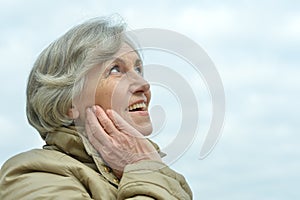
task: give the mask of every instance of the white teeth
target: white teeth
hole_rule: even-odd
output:
[[[143,102],[141,103],[139,103],[129,106],[129,111],[139,108],[145,108],[146,106],[147,105]]]

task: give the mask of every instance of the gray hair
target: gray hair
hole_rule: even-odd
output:
[[[72,100],[75,96],[79,95],[83,87],[86,73],[94,66],[107,60],[118,51],[121,45],[126,39],[123,34],[126,28],[126,24],[120,20],[116,23],[112,18],[95,18],[76,26],[70,30],[48,46],[38,57],[33,67],[29,76],[27,88],[27,101],[26,110],[29,123],[38,130],[44,140],[48,131],[52,131],[61,126],[68,126],[72,123],[72,119],[67,114],[72,105]]]

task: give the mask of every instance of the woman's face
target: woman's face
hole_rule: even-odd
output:
[[[150,86],[147,81],[144,80],[142,62],[136,52],[128,45],[124,43],[116,54],[109,60],[93,68],[87,75],[85,84],[82,92],[80,98],[75,100],[75,105],[79,111],[80,115],[80,121],[84,123],[85,117],[85,111],[87,107],[91,107],[93,105],[100,105],[104,110],[111,109],[115,110],[118,114],[130,124],[144,135],[149,135],[152,131],[152,125],[148,111],[148,107],[151,97]]]

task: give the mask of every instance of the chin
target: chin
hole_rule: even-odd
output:
[[[137,127],[133,127],[136,129],[144,136],[148,136],[152,133],[153,129],[152,124],[150,123],[147,125]]]

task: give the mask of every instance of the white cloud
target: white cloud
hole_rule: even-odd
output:
[[[232,32],[235,19],[233,14],[229,10],[225,8],[211,9],[206,9],[192,8],[193,7],[184,9],[182,13],[180,13],[177,19],[178,27],[186,31],[186,32],[193,33],[194,37],[197,33],[197,37],[214,37],[226,34],[227,35]]]
[[[299,59],[300,17],[298,13],[298,1],[230,1],[214,3],[208,1],[188,2],[179,5],[166,0],[163,4],[149,2],[146,6],[136,0],[131,3],[102,1],[72,2],[63,1],[58,4],[54,2],[1,0],[0,5],[1,31],[0,44],[1,64],[1,81],[0,90],[2,95],[0,104],[1,148],[0,165],[10,156],[22,150],[41,145],[39,135],[27,125],[24,112],[19,112],[25,106],[25,81],[36,55],[49,43],[75,24],[87,18],[118,12],[127,20],[130,28],[158,27],[171,29],[184,34],[203,45],[216,64],[224,83],[227,96],[227,115],[223,135],[212,154],[205,160],[199,162],[198,158],[203,139],[202,135],[198,135],[190,149],[173,167],[184,174],[194,190],[195,199],[289,199],[297,199],[296,188],[300,183],[295,178],[299,178],[299,133],[299,84]],[[284,196],[284,192],[295,196]]]
[[[289,14],[288,16],[284,18],[284,23],[280,25],[278,25],[279,36],[281,36],[284,41],[287,41],[292,40],[298,43],[299,45],[300,39],[300,25],[299,27],[300,21],[300,17],[299,13],[292,13],[294,14]]]
[[[10,120],[6,117],[0,115],[0,125],[2,130],[1,131],[1,138],[8,133],[9,133],[13,136],[15,136],[16,133],[18,133],[18,131],[17,127],[14,122]],[[3,141],[2,139],[1,141]]]

